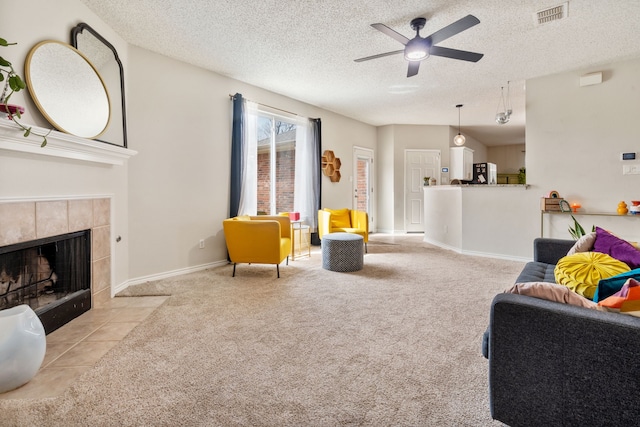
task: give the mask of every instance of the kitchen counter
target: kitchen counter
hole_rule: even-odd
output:
[[[439,188],[443,189],[452,188],[470,188],[468,187],[477,188],[499,188],[510,187],[508,188],[517,187],[521,187],[526,189],[530,186],[526,184],[452,184],[450,185],[445,185],[427,186],[424,188],[432,188],[436,189]]]
[[[460,185],[440,185],[424,187],[424,241],[457,252],[521,260],[528,260],[531,256],[531,242],[539,233],[539,198],[527,190],[530,186],[521,184],[499,184],[495,185],[477,184],[462,184]],[[513,238],[517,234],[519,238]]]

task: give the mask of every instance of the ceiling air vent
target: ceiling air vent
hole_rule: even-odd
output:
[[[559,20],[566,18],[568,14],[568,1],[559,5],[536,12],[535,17],[536,25],[540,25]]]

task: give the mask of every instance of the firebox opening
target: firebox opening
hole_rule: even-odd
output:
[[[91,308],[91,230],[76,232],[7,246],[0,248],[0,310],[23,304],[29,305],[40,318],[47,334],[53,331]]]

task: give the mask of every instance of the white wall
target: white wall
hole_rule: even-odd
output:
[[[640,116],[640,59],[603,66],[597,69],[586,69],[534,79],[527,81],[527,109],[526,142],[527,183],[532,184],[533,193],[540,197],[553,189],[570,202],[580,202],[583,212],[604,212],[615,213],[618,202],[640,199],[640,175],[622,175],[622,165],[632,163],[639,165],[640,161],[624,162],[620,160],[621,152],[639,152],[637,124]],[[585,217],[581,219],[586,229],[594,225],[607,226],[611,231],[630,238],[637,238],[640,234],[640,217],[619,218],[615,217]],[[580,75],[603,70],[603,83],[593,86],[579,87]],[[548,226],[553,235],[569,239],[567,219],[554,217],[558,224]]]
[[[131,123],[129,131],[130,147],[140,152],[130,163],[130,181],[131,278],[140,278],[226,260],[226,254],[221,221],[228,217],[228,201],[232,105],[228,95],[240,92],[247,99],[309,117],[321,117],[323,150],[330,149],[341,159],[341,182],[332,184],[328,177],[322,177],[322,207],[351,207],[352,146],[356,145],[376,149],[376,128],[371,126],[166,57],[132,46],[130,50],[130,98],[128,114]],[[204,250],[197,248],[200,238],[206,241]],[[179,76],[179,86],[166,84],[175,80]]]
[[[497,166],[498,173],[518,173],[520,168],[525,166],[525,156],[526,144],[514,144],[516,145],[496,146],[487,147],[487,161],[496,164]]]
[[[378,229],[390,233],[403,233],[405,229],[405,177],[404,173],[405,149],[430,149],[439,150],[441,154],[441,167],[450,167],[450,149],[454,137],[458,132],[449,126],[423,125],[386,125],[378,128],[378,149],[384,158],[378,162],[378,182],[382,184],[378,196]],[[466,145],[474,150],[474,161],[482,162],[487,160],[487,150],[484,144],[467,135]],[[448,182],[448,174],[438,177],[438,185]]]
[[[394,125],[394,230],[397,232],[405,232],[405,218],[407,214],[405,207],[405,150],[410,149],[428,149],[439,150],[441,154],[441,166],[448,166],[449,151],[448,126],[401,125]],[[438,176],[438,183],[443,182]]]
[[[378,127],[377,132],[377,141],[376,178],[378,191],[376,200],[377,206],[376,210],[378,217],[376,223],[378,232],[393,233],[394,229],[394,214],[395,210],[393,201],[394,197],[394,126],[392,125]]]

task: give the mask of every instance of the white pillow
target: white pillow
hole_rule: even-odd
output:
[[[597,303],[593,302],[571,290],[565,286],[553,283],[545,282],[527,282],[523,283],[517,283],[505,291],[505,293],[510,293],[524,295],[546,300],[563,303],[593,309],[598,309]]]
[[[596,232],[593,232],[586,234],[579,238],[574,245],[568,252],[567,255],[572,255],[579,252],[587,252],[592,251],[596,240]]]

